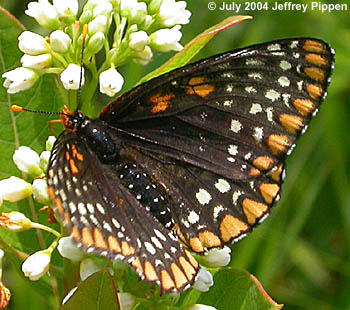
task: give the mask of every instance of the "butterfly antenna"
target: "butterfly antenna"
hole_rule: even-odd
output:
[[[28,112],[40,114],[55,115],[61,115],[64,113],[60,112],[42,111],[38,111],[32,110],[18,106],[19,105],[13,105],[9,108],[14,112]]]
[[[77,96],[77,111],[80,107],[81,103],[81,93],[83,74],[83,68],[85,43],[86,38],[88,29],[88,25],[86,24],[84,24],[82,28],[82,44],[81,61],[81,65],[80,74],[78,91]]]

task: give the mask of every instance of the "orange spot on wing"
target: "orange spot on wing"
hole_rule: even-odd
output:
[[[259,186],[259,190],[264,199],[266,203],[271,204],[273,200],[278,194],[280,190],[280,187],[276,184],[268,184],[264,183]]]
[[[310,63],[315,65],[322,66],[327,66],[328,64],[328,63],[327,59],[326,59],[321,56],[317,54],[310,53],[306,55],[305,56],[305,60]]]
[[[82,231],[82,233],[81,240],[84,245],[89,246],[93,245],[94,243],[94,241],[92,235],[90,231],[87,227],[84,227]]]
[[[171,93],[163,94],[159,93],[157,94],[152,96],[148,98],[148,101],[152,104],[151,113],[153,114],[166,111],[171,105],[171,104],[170,100],[175,97],[175,95]]]
[[[206,231],[198,234],[198,237],[204,247],[210,248],[215,247],[221,246],[221,243],[220,238],[213,233],[208,231]]]
[[[122,250],[122,254],[125,256],[130,256],[135,254],[135,248],[131,246],[129,246],[129,245],[126,241],[122,241],[121,248]]]
[[[290,141],[287,136],[281,135],[271,134],[268,139],[268,145],[270,150],[272,154],[276,155],[280,155],[282,153],[286,152],[286,151],[290,144]]]
[[[170,275],[166,270],[162,270],[161,273],[161,284],[163,289],[166,290],[170,290],[174,288],[175,288],[175,284]]]
[[[246,216],[249,224],[253,225],[256,223],[257,219],[262,217],[268,210],[268,209],[267,205],[255,201],[247,198],[245,200],[244,198],[242,205],[244,213]]]
[[[176,288],[180,290],[188,283],[188,281],[185,275],[181,269],[174,263],[172,263],[170,267],[171,271],[173,275],[174,281],[175,279]]]
[[[78,169],[74,160],[72,159],[70,159],[69,162],[69,168],[72,174],[77,174],[79,173],[79,169]]]
[[[294,106],[302,116],[307,116],[313,112],[315,108],[315,104],[310,100],[304,99],[295,99],[293,103]]]
[[[107,245],[102,233],[99,229],[95,228],[94,231],[94,236],[96,248],[97,247],[101,249],[107,249]]]
[[[312,99],[317,99],[322,96],[323,92],[322,87],[318,85],[317,85],[312,84],[308,85],[306,89],[309,95]]]
[[[206,80],[206,78],[204,77],[193,77],[188,81],[188,85],[190,86],[194,86],[199,84],[203,84]]]
[[[325,52],[325,46],[321,43],[317,41],[309,40],[305,41],[305,42],[303,46],[303,49],[308,52],[311,52],[320,53],[320,54]]]
[[[189,245],[192,251],[197,252],[195,253],[200,253],[204,252],[204,249],[200,240],[198,239],[200,238],[191,238],[189,241]]]
[[[155,281],[159,279],[155,269],[151,263],[147,261],[146,261],[144,265],[144,272],[145,278],[149,281]]]
[[[314,67],[310,68],[306,68],[304,69],[304,73],[310,77],[312,79],[318,82],[324,82],[325,80],[325,75],[324,71],[318,68]]]
[[[239,236],[243,233],[247,231],[249,229],[248,225],[231,215],[226,215],[222,220],[220,224],[220,228],[221,238],[224,242],[228,242],[233,239]]]
[[[204,98],[206,97],[215,90],[215,86],[210,84],[204,84],[200,85],[194,86],[185,89],[186,94],[191,95],[196,95],[201,97]]]
[[[185,257],[181,256],[179,259],[179,263],[184,271],[186,276],[189,281],[191,281],[196,273],[196,271],[194,267],[187,261]]]

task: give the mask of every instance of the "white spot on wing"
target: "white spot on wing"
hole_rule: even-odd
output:
[[[214,206],[213,215],[215,219],[218,218],[220,211],[221,213],[224,209],[225,208],[221,205],[219,205],[215,207]]]
[[[194,224],[198,222],[199,220],[199,216],[195,211],[191,211],[188,216],[188,219],[189,223]]]
[[[262,112],[263,109],[262,109],[261,105],[257,103],[253,103],[249,112],[251,114],[258,114],[256,113]]]
[[[266,112],[268,121],[273,122],[273,107],[268,107],[267,109],[266,107]]]
[[[231,123],[231,125],[230,130],[234,132],[234,133],[238,133],[242,128],[242,123],[241,125],[240,121],[236,120],[232,120]]]
[[[260,80],[262,79],[262,75],[260,73],[256,72],[252,72],[248,74],[248,77],[252,78],[256,80]]]
[[[283,87],[289,87],[290,85],[290,81],[286,76],[282,76],[278,79],[278,83]]]
[[[238,154],[238,146],[236,145],[229,145],[228,150],[228,152],[229,154],[234,156]]]
[[[287,61],[286,60],[282,60],[280,63],[280,68],[284,71],[291,69],[292,65]]]
[[[239,191],[235,191],[232,196],[232,200],[234,205],[237,205],[237,202],[239,198],[242,194],[242,192],[238,190]]]
[[[254,139],[258,142],[261,142],[263,138],[263,128],[261,127],[256,127],[255,126],[253,135]]]
[[[196,197],[200,204],[204,205],[209,203],[212,198],[212,196],[204,189],[200,188],[198,192],[196,193]]]
[[[269,99],[273,102],[279,99],[280,97],[280,93],[274,90],[275,89],[271,89],[267,91],[265,95],[265,97]]]
[[[215,183],[215,187],[222,193],[228,192],[231,188],[230,184],[224,179],[218,179],[217,183]]]
[[[246,92],[251,93],[257,93],[257,91],[254,87],[250,86],[246,86],[245,89]]]

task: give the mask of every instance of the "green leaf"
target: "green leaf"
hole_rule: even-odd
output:
[[[233,16],[227,18],[221,22],[209,28],[200,34],[198,35],[185,46],[182,51],[181,51],[175,55],[160,67],[153,71],[148,74],[140,80],[137,84],[138,85],[158,76],[165,73],[185,65],[212,39],[216,34],[222,31],[248,19],[252,19],[252,16]]]
[[[119,304],[117,292],[115,285],[111,276],[108,271],[109,270],[104,269],[94,274],[87,279],[79,285],[76,291],[70,299],[63,305],[62,310],[74,310],[78,309],[91,310],[101,310],[112,309],[119,310]]]
[[[252,275],[245,271],[229,268],[221,269],[214,274],[214,281],[215,285],[210,289],[208,293],[201,294],[201,295],[197,301],[198,304],[202,304],[214,306],[218,310],[273,310],[282,309],[283,305],[280,305],[273,301],[263,288],[259,281]]]

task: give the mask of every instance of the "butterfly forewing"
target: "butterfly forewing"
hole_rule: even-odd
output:
[[[164,291],[185,289],[192,283],[197,272],[198,266],[192,255],[181,247],[175,236],[151,215],[152,202],[161,197],[156,185],[152,183],[145,173],[141,174],[137,166],[128,159],[121,158],[116,165],[104,165],[95,154],[91,152],[83,140],[77,138],[74,133],[64,132],[58,139],[52,152],[48,176],[49,193],[57,212],[74,241],[87,252],[101,255],[113,259],[120,259],[130,264],[139,274],[142,278],[160,285]],[[135,193],[132,189],[138,187],[142,188],[146,191],[141,194]],[[144,201],[144,206],[139,202]]]
[[[298,137],[303,133],[325,97],[333,62],[334,52],[325,42],[309,38],[294,38],[274,41],[237,50],[212,57],[173,71],[147,82],[123,95],[107,106],[96,120],[83,119],[79,128],[67,128],[58,139],[53,150],[48,171],[49,193],[58,214],[75,242],[88,252],[127,262],[145,279],[159,284],[164,291],[183,290],[193,282],[198,269],[198,264],[180,242],[196,253],[204,253],[209,249],[239,240],[267,217],[273,204],[279,199],[284,172],[284,160],[291,152]],[[104,152],[115,148],[115,154],[108,154],[109,162],[105,161]],[[110,147],[98,147],[99,143],[111,143]],[[86,122],[98,131],[87,130]],[[93,146],[88,141],[98,144]]]

